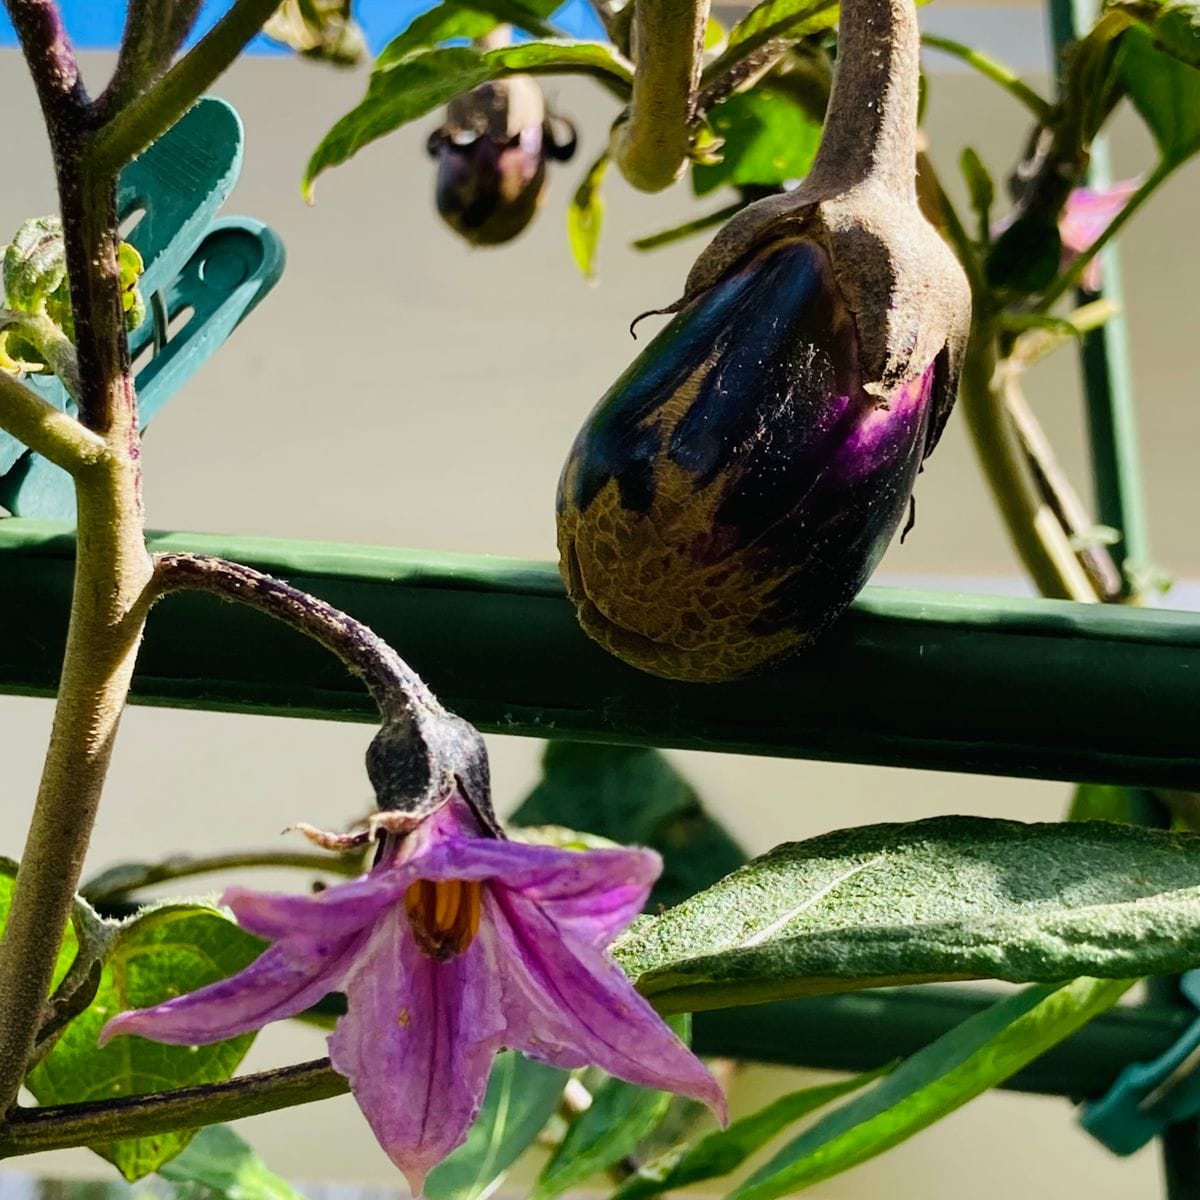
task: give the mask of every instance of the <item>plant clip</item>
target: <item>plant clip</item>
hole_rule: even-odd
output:
[[[1170,1048],[1152,1061],[1126,1066],[1104,1097],[1081,1106],[1079,1123],[1111,1151],[1122,1156],[1132,1154],[1170,1126],[1200,1113],[1200,970],[1192,970],[1180,977],[1180,990],[1188,1002],[1198,1010],[1198,1015]]]
[[[120,174],[116,203],[123,237],[139,251],[145,268],[138,284],[147,302],[147,316],[128,338],[135,376],[140,428],[144,427],[224,341],[281,277],[285,256],[281,238],[261,222],[246,217],[215,218],[241,172],[244,128],[236,111],[223,100],[206,96]],[[74,521],[74,489],[68,474],[0,431],[0,504],[14,516]],[[23,381],[56,407],[73,413],[75,405],[59,381],[51,375],[29,374]]]

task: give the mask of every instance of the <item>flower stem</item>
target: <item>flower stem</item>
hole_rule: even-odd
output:
[[[280,580],[246,566],[215,557],[182,553],[169,553],[156,556],[153,589],[155,598],[180,590],[197,589],[255,608],[287,623],[338,656],[353,673],[363,679],[385,720],[420,703],[437,704],[427,686],[387,643],[366,626],[331,605]]]
[[[645,192],[661,191],[681,176],[687,159],[703,53],[704,34],[709,10],[709,0],[639,0],[634,11],[634,48],[636,64],[628,119],[618,124],[613,133],[614,160],[629,183]]]
[[[115,172],[173,125],[236,58],[278,6],[279,0],[236,0],[230,8],[204,37],[152,86],[115,114],[99,132],[95,149],[95,164],[103,170]]]
[[[126,1097],[101,1102],[15,1109],[0,1127],[0,1158],[81,1145],[101,1145],[124,1139],[225,1122],[344,1094],[349,1090],[348,1081],[334,1071],[326,1058],[284,1068],[253,1074],[221,1083]]]

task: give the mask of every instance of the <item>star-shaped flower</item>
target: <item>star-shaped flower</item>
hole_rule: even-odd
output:
[[[620,848],[578,852],[487,837],[468,804],[458,795],[410,834],[386,834],[375,866],[364,876],[310,896],[266,894],[233,887],[223,898],[244,928],[274,942],[253,964],[235,976],[155,1007],[120,1014],[104,1028],[102,1040],[126,1033],[181,1045],[220,1041],[303,1011],[331,992],[345,992],[348,1007],[328,1042],[333,1065],[348,1081],[378,1140],[418,1193],[429,1170],[463,1141],[480,1106],[495,1055],[505,1046],[569,1070],[592,1063],[627,1081],[695,1097],[724,1117],[725,1100],[714,1078],[636,991],[606,949],[640,911],[662,864],[649,850]]]

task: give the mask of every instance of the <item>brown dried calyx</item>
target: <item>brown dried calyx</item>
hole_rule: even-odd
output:
[[[970,288],[956,257],[919,209],[916,185],[919,37],[913,0],[842,0],[836,73],[818,154],[808,175],[795,190],[752,203],[731,219],[700,256],[688,277],[685,295],[673,308],[682,307],[767,243],[798,236],[820,243],[829,255],[835,276],[856,322],[865,388],[883,401],[936,362],[933,422],[925,453],[932,451],[953,405],[962,357],[970,327]]]

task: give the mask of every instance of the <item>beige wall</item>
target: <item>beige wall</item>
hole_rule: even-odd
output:
[[[157,421],[144,447],[150,525],[551,557],[553,549],[552,499],[561,458],[582,417],[635,351],[625,330],[631,315],[675,297],[698,242],[642,257],[627,249],[629,239],[699,210],[682,187],[650,199],[611,181],[600,287],[586,287],[570,267],[563,234],[563,206],[577,176],[601,145],[611,103],[588,83],[552,82],[549,94],[582,128],[582,162],[556,172],[551,198],[534,231],[506,251],[473,253],[437,226],[430,210],[430,166],[419,150],[426,122],[365,152],[359,160],[321,181],[315,210],[300,204],[295,181],[316,136],[357,97],[362,80],[283,60],[240,64],[220,87],[247,121],[247,163],[230,209],[266,219],[287,241],[290,265],[279,289]],[[120,858],[278,843],[278,829],[297,818],[333,825],[363,810],[370,796],[359,763],[370,732],[365,727],[136,709],[126,719],[91,860],[97,868]],[[811,1193],[827,1197],[944,1200],[1052,1196],[1066,1182],[1093,1200],[1156,1194],[1153,1153],[1119,1164],[1076,1131],[1066,1103],[997,1094],[893,1153]],[[1182,574],[1200,574],[1191,461],[1200,428],[1191,351],[1198,316],[1193,284],[1200,261],[1190,223],[1197,175],[1193,172],[1152,204],[1126,240],[1134,339],[1151,508],[1160,558]],[[715,809],[753,851],[845,824],[954,812],[1054,818],[1068,793],[1063,784],[682,754],[675,756]],[[1014,563],[979,480],[961,424],[955,421],[920,483],[918,529],[884,566],[894,576],[1013,577]],[[245,1130],[274,1165],[301,1177],[399,1182],[347,1099],[248,1121]],[[937,159],[949,179],[960,147],[969,140],[1000,173],[1023,136],[1022,112],[988,85],[955,73],[932,79],[929,123]],[[0,191],[0,235],[53,204],[45,154],[18,57],[0,51],[0,112],[4,112],[6,175]],[[18,852],[50,714],[47,703],[0,698],[4,802],[0,809],[0,852]],[[1039,410],[1073,467],[1081,461],[1074,373],[1066,358],[1039,375],[1033,394]],[[498,738],[491,740],[499,807],[509,810],[535,777],[537,743]],[[251,1064],[263,1066],[321,1053],[317,1035],[284,1027],[262,1035]],[[1130,174],[1148,164],[1149,149],[1131,119],[1118,122],[1117,167]],[[792,1073],[754,1071],[736,1085],[735,1107],[797,1083]],[[82,1151],[53,1159],[62,1169],[92,1170],[93,1160]]]

